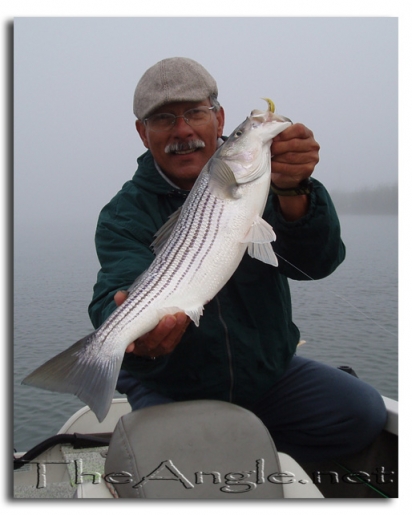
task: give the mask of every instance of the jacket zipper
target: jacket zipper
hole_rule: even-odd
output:
[[[220,302],[218,297],[216,294],[216,300],[218,309],[218,313],[219,319],[224,329],[225,335],[225,341],[228,358],[229,364],[229,376],[230,380],[229,391],[229,402],[233,402],[233,398],[234,376],[233,369],[232,354],[230,344],[228,328],[223,318],[221,308]]]

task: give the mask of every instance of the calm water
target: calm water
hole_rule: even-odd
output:
[[[83,403],[73,396],[48,392],[21,385],[21,380],[43,362],[67,347],[92,330],[87,311],[98,266],[93,247],[93,228],[61,227],[57,230],[52,228],[26,231],[16,231],[15,242],[14,401],[14,447],[18,450],[26,450],[57,432],[73,412],[82,407]],[[330,277],[321,281],[291,282],[295,321],[301,330],[302,338],[308,342],[299,348],[300,355],[322,361],[334,366],[351,365],[360,377],[374,386],[384,395],[397,399],[397,247],[397,216],[341,216],[343,238],[347,247],[347,258],[343,265]]]

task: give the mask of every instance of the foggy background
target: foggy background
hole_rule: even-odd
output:
[[[87,231],[92,239],[99,211],[135,172],[137,157],[145,150],[135,130],[132,103],[135,85],[146,69],[163,58],[175,56],[191,57],[204,65],[216,79],[219,87],[219,99],[226,112],[225,134],[229,134],[254,109],[267,107],[261,96],[274,99],[278,112],[311,128],[321,146],[320,162],[313,173],[330,190],[354,191],[369,188],[390,187],[397,184],[397,18],[264,18],[17,18],[14,23],[14,217],[16,238],[24,237],[25,233],[41,235],[50,226]]]
[[[166,57],[181,55],[199,60],[215,77],[219,84],[220,100],[226,109],[226,135],[254,108],[265,108],[262,96],[272,97],[279,112],[310,127],[321,145],[321,160],[314,175],[331,190],[354,190],[372,185],[393,185],[397,180],[397,18],[295,18],[141,19],[15,19],[13,56],[14,64],[14,99],[10,96],[6,101],[14,103],[14,233],[16,238],[35,238],[40,241],[50,235],[49,226],[56,226],[63,237],[79,233],[90,243],[85,259],[94,259],[93,234],[99,210],[135,172],[137,156],[144,150],[133,127],[132,98],[136,83],[147,67]],[[17,13],[38,15],[38,5],[46,16],[57,12],[65,15],[73,9],[60,10],[61,1],[45,8],[42,1],[33,3],[33,8],[18,9],[20,2],[5,2],[11,4],[9,20]],[[357,4],[361,14],[394,13],[402,2]],[[403,80],[402,118],[408,129],[410,94]],[[408,149],[404,146],[403,186],[408,182]],[[94,10],[72,0],[78,11],[87,15]],[[303,8],[302,14],[318,12],[316,1]],[[344,3],[337,11],[351,14],[357,9]],[[103,1],[97,14],[111,14],[110,6]],[[410,45],[404,47],[403,70],[410,57]],[[46,284],[38,300],[48,302]],[[403,42],[409,30],[403,15]],[[335,2],[327,6],[326,13],[335,12]],[[226,2],[222,7],[224,14],[231,10]],[[402,188],[406,198],[409,188]]]
[[[135,86],[146,69],[164,57],[189,56],[204,65],[217,80],[220,100],[225,109],[227,136],[255,108],[266,109],[265,97],[273,98],[278,112],[311,128],[321,146],[320,162],[313,173],[331,192],[339,211],[353,213],[370,205],[386,213],[388,197],[391,214],[397,208],[397,118],[398,114],[397,53],[397,18],[262,18],[17,18],[14,22],[14,214],[15,340],[14,363],[16,428],[27,427],[31,436],[40,419],[50,428],[51,420],[56,424],[58,410],[52,402],[51,392],[29,392],[20,385],[21,379],[31,370],[90,331],[87,310],[99,266],[94,249],[94,231],[100,210],[135,173],[137,157],[145,150],[135,130],[132,106]],[[396,249],[388,243],[394,238],[379,227],[378,254],[389,251],[396,262]],[[371,285],[376,280],[377,256],[367,252],[366,266],[372,277],[362,277],[362,284]],[[367,287],[361,300],[370,300],[374,315],[382,313]],[[58,398],[57,404],[65,421],[73,411]],[[388,279],[394,271],[392,264],[381,276]],[[355,301],[356,291],[349,291],[349,300]],[[358,248],[367,248],[364,238]],[[396,281],[391,280],[390,288],[396,288]]]

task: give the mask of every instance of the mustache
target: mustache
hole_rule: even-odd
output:
[[[194,139],[196,140],[192,140],[184,142],[178,142],[172,143],[170,144],[165,147],[165,153],[170,153],[179,152],[198,149],[199,148],[205,148],[205,144],[202,140],[198,139]]]

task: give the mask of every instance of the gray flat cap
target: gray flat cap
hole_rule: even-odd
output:
[[[202,101],[212,96],[217,98],[218,92],[216,81],[207,71],[204,67],[192,59],[180,57],[175,57],[162,60],[150,68],[144,73],[136,87],[134,95],[133,112],[138,119],[143,120],[153,111],[162,105],[173,102],[198,101]]]

